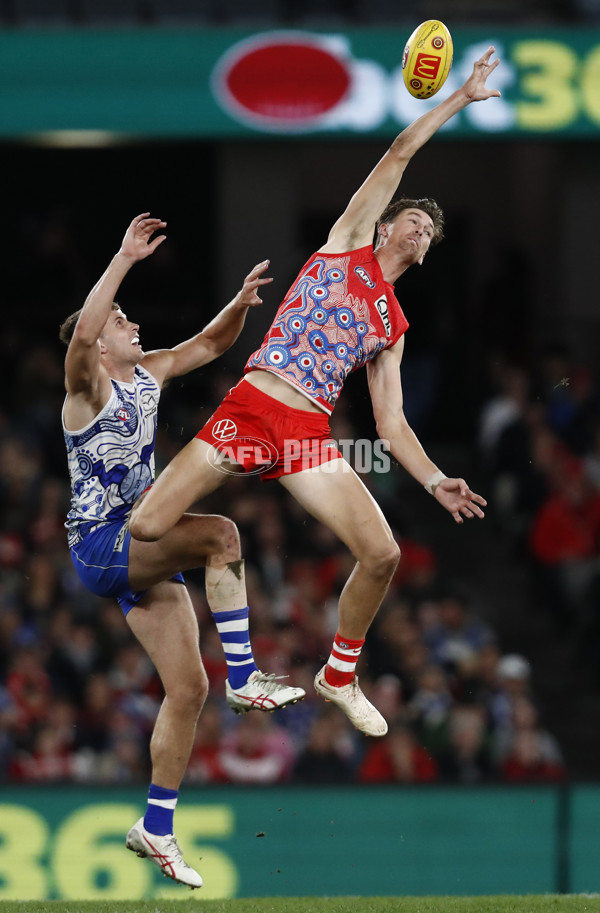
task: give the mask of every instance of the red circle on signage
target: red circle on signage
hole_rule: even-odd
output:
[[[250,115],[288,123],[309,120],[322,115],[337,105],[347,93],[350,83],[349,73],[341,61],[326,49],[312,44],[281,41],[253,48],[233,62],[224,79],[225,84],[232,97]]]

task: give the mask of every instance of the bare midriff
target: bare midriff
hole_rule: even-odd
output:
[[[291,408],[312,412],[322,413],[323,411],[317,404],[313,404],[309,398],[297,390],[289,383],[273,373],[259,369],[255,369],[245,374],[244,379],[249,383],[261,391],[283,403]]]

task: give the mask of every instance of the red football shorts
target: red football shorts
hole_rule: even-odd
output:
[[[215,412],[196,436],[214,447],[218,452],[214,461],[224,472],[234,472],[233,464],[241,465],[246,474],[259,474],[263,480],[272,479],[313,468],[342,456],[331,436],[328,415],[289,407],[242,379],[227,395]]]

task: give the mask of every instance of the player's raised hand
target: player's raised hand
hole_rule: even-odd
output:
[[[434,495],[437,501],[447,510],[451,513],[455,521],[460,524],[464,522],[463,518],[469,519],[474,517],[483,518],[485,513],[480,508],[487,506],[487,501],[481,496],[471,491],[464,479],[454,478],[446,478],[436,486]]]
[[[162,242],[166,239],[166,235],[162,234],[150,240],[155,232],[166,227],[167,223],[157,218],[150,217],[150,212],[139,214],[133,219],[126,232],[119,252],[124,256],[136,261],[141,260],[151,255]]]
[[[466,81],[463,88],[470,101],[474,101],[485,100],[491,97],[501,97],[501,92],[497,89],[491,89],[486,86],[486,80],[501,62],[499,58],[490,63],[490,58],[495,52],[495,46],[490,46],[486,52],[474,63],[473,72]]]
[[[255,266],[245,278],[242,288],[236,297],[236,303],[246,307],[254,307],[263,303],[258,294],[258,289],[263,286],[272,282],[272,277],[266,277],[263,275],[269,267],[270,260],[265,260]]]

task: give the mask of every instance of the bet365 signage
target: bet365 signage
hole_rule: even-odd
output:
[[[492,43],[502,62],[489,83],[502,91],[502,96],[485,105],[470,106],[446,125],[445,132],[523,133],[528,134],[572,131],[600,136],[600,34],[552,32],[521,37],[518,32],[502,29],[489,32],[479,40],[466,42],[458,31],[453,66],[444,88],[429,102],[412,98],[402,84],[401,59],[388,66],[390,36],[379,36],[378,55],[373,55],[367,36],[289,32],[268,32],[243,39],[229,47],[214,66],[211,79],[215,99],[234,121],[261,132],[298,133],[344,130],[358,132],[378,131],[388,122],[404,125],[457,89],[469,75],[474,60]],[[424,78],[435,78],[432,67],[440,60],[423,55],[419,62]]]
[[[240,29],[128,30],[0,31],[0,137],[36,137],[49,142],[110,142],[115,135],[171,138],[236,139],[274,135],[328,137],[334,135],[391,137],[411,121],[459,87],[472,70],[473,61],[492,43],[502,61],[489,83],[502,91],[502,97],[468,107],[442,127],[441,136],[470,137],[483,134],[512,137],[600,138],[600,28],[572,29],[469,28],[452,30],[455,60],[443,88],[430,100],[412,98],[403,82],[402,55],[411,25],[384,29],[354,29],[319,32],[297,30],[252,32]]]

